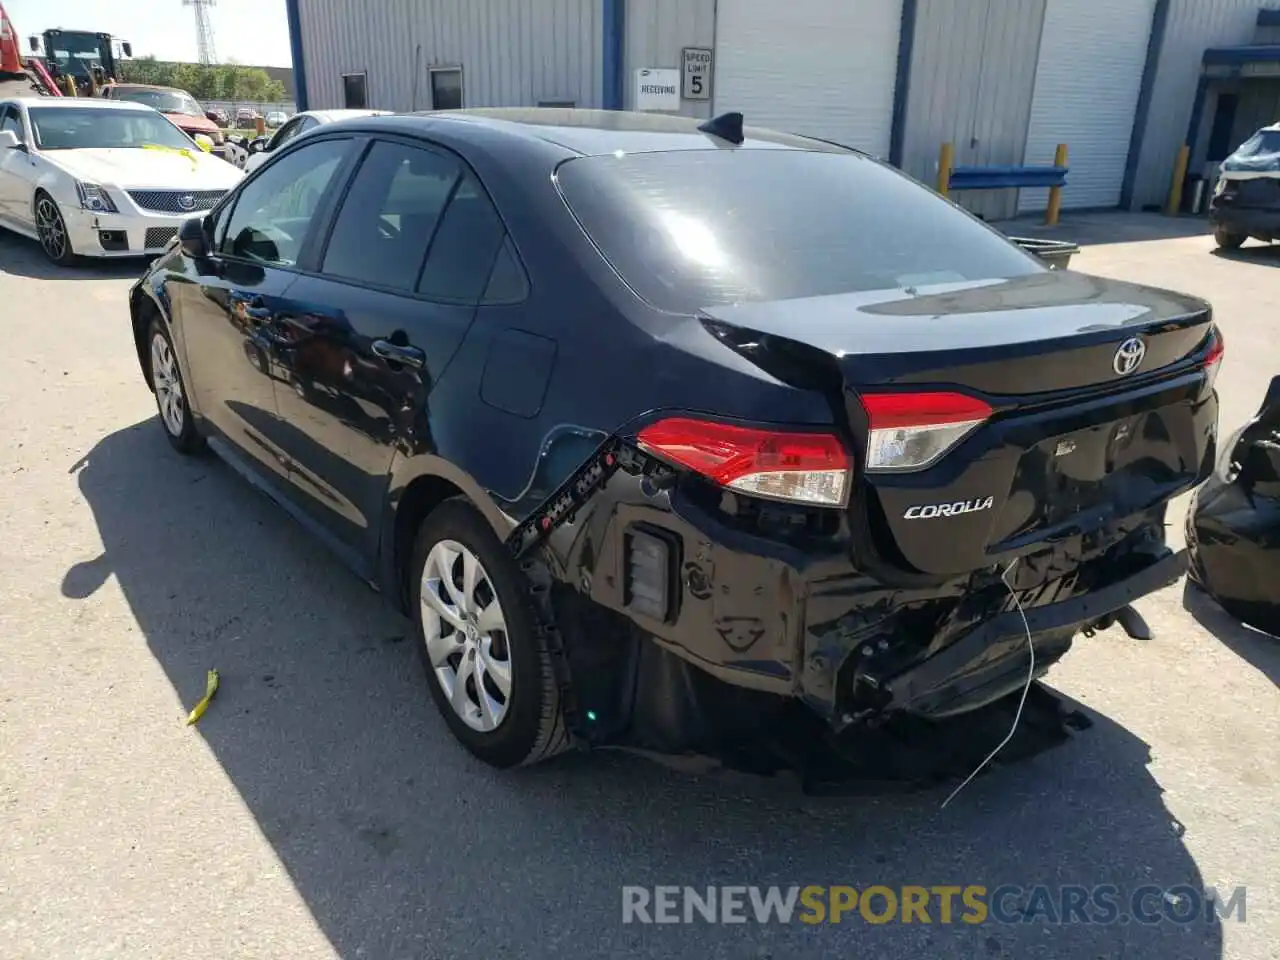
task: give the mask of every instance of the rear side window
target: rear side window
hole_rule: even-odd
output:
[[[456,160],[428,150],[390,142],[376,142],[364,160],[341,207],[324,257],[322,272],[331,276],[407,292],[415,290],[427,251],[461,170]]]
[[[468,174],[459,185],[445,212],[431,247],[418,289],[420,293],[435,300],[464,303],[476,303],[485,291],[499,250],[505,237],[505,227],[485,192],[473,175]]]
[[[995,232],[904,175],[858,154],[764,149],[676,151],[574,158],[560,166],[556,177],[566,202],[607,260],[640,298],[663,310],[689,314],[704,306],[808,297],[922,285],[1020,276],[1040,272],[1045,268]]]
[[[25,134],[19,112],[17,107],[11,105],[0,109],[0,130],[10,130],[18,137],[19,141],[25,141]]]

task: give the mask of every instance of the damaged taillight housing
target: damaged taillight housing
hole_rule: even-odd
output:
[[[749,427],[685,417],[673,417],[660,420],[640,430],[637,440],[641,449],[670,463],[687,468],[724,487],[751,495],[782,501],[819,506],[843,506],[847,500],[850,484],[851,460],[839,438],[832,433],[806,432]]]
[[[868,419],[868,441],[864,469],[868,472],[891,472],[923,469],[935,463],[992,415],[993,409],[982,400],[957,392],[934,391],[922,392],[864,393],[860,399]]]

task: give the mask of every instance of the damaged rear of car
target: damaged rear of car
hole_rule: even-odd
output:
[[[1180,294],[1054,269],[902,173],[852,149],[743,126],[739,114],[706,122],[612,111],[473,110],[344,120],[288,145],[154,266],[132,295],[135,341],[174,448],[189,453],[207,442],[305,522],[312,522],[414,619],[431,695],[453,734],[478,757],[497,766],[527,765],[578,743],[708,755],[754,770],[838,771],[850,759],[896,778],[969,771],[1021,719],[1004,755],[1023,755],[1062,736],[1066,710],[1036,680],[1083,634],[1117,622],[1141,634],[1131,602],[1178,579],[1185,560],[1165,545],[1165,505],[1209,476],[1215,459],[1216,377],[1224,349],[1207,304]],[[329,157],[322,202],[310,216],[252,220],[295,244],[298,261],[268,268],[213,243],[225,221],[317,174],[307,155]],[[411,278],[392,290],[384,265]],[[307,357],[331,358],[318,380]]]
[[[1272,381],[1257,415],[1224,442],[1222,458],[1213,476],[1197,491],[1187,518],[1187,541],[1190,554],[1189,576],[1232,616],[1255,629],[1280,637],[1280,375]]]
[[[1029,685],[1028,633],[1037,677],[1066,653],[1075,635],[1115,623],[1136,599],[1179,579],[1185,559],[1164,545],[1165,504],[1203,480],[1213,465],[1217,406],[1212,384],[1224,349],[1207,304],[1178,294],[1045,268],[1000,235],[901,175],[867,158],[846,153],[717,150],[586,157],[562,163],[555,177],[567,206],[627,290],[614,303],[659,346],[643,363],[648,380],[632,401],[636,414],[512,536],[517,556],[543,543],[559,576],[578,596],[559,607],[568,665],[599,739],[663,750],[727,751],[779,722],[783,702],[801,702],[826,733],[845,739],[899,718],[931,722],[984,710]],[[599,622],[577,602],[583,597],[629,621],[630,631],[683,661],[647,671],[634,653],[601,667]]]
[[[1239,248],[1249,237],[1268,243],[1280,239],[1280,125],[1272,125],[1259,130],[1223,161],[1210,206],[1209,216],[1217,246],[1229,250]]]

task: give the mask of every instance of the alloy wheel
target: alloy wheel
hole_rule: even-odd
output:
[[[38,237],[47,255],[54,260],[61,260],[67,255],[68,239],[65,225],[57,206],[49,196],[42,195],[36,203],[36,222]]]
[[[158,408],[166,430],[174,437],[181,436],[185,422],[185,404],[181,381],[173,352],[167,339],[158,333],[153,336],[151,346],[151,365],[152,377]]]
[[[504,614],[492,582],[476,554],[459,542],[443,539],[431,548],[424,563],[420,589],[421,617],[427,653],[436,678],[455,713],[470,727],[482,733],[494,731],[507,715],[512,687],[512,663]]]

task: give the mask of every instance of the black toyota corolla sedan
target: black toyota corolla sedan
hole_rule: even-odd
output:
[[[315,533],[414,620],[430,693],[455,736],[476,755],[500,767],[535,762],[574,744],[621,744],[675,752],[741,746],[799,715],[831,738],[852,738],[902,717],[930,725],[1020,699],[1078,635],[1125,618],[1130,602],[1179,578],[1186,559],[1165,546],[1165,504],[1207,477],[1214,463],[1217,400],[1212,386],[1224,349],[1207,304],[1179,294],[1053,269],[917,182],[857,150],[747,126],[732,114],[709,121],[578,110],[496,110],[379,117],[335,123],[281,150],[204,217],[192,220],[129,295],[136,352],[170,442],[183,455],[211,448]]]

